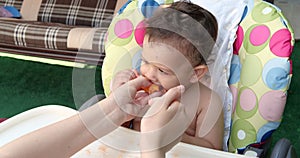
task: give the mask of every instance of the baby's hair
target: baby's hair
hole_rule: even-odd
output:
[[[159,42],[167,44],[181,52],[188,58],[193,66],[201,65],[205,64],[208,57],[212,50],[217,37],[218,27],[217,21],[213,15],[208,11],[201,7],[188,1],[181,1],[170,4],[172,5],[164,8],[162,7],[158,8],[154,13],[152,17],[147,20],[147,32],[149,42]]]

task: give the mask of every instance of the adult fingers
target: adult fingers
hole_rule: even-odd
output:
[[[151,105],[153,103],[154,99],[157,99],[163,95],[163,93],[161,92],[155,92],[151,94],[150,95],[147,93],[145,91],[145,93],[149,95],[146,95],[141,99],[143,102],[143,103]]]
[[[128,82],[129,85],[133,87],[137,90],[141,89],[143,87],[151,86],[149,85],[151,84],[149,80],[148,80],[144,77],[142,76],[140,76]]]
[[[180,107],[181,109],[182,104],[178,101],[174,101],[168,108],[167,110],[171,115],[175,115],[178,110],[179,110]]]
[[[163,107],[167,109],[172,103],[175,100],[179,98],[184,91],[185,89],[183,85],[179,85],[179,86],[169,89],[165,95],[164,94],[162,98],[164,101]]]

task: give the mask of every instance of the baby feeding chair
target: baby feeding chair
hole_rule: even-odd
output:
[[[218,48],[212,54],[218,66],[213,65],[214,77],[218,78],[218,83],[214,83],[214,88],[224,100],[225,124],[224,150],[241,154],[246,154],[259,157],[266,157],[267,153],[264,148],[268,148],[270,144],[270,139],[272,134],[279,125],[286,101],[288,88],[292,77],[291,64],[290,57],[294,43],[293,30],[279,9],[271,3],[259,0],[229,1],[219,1],[213,0],[208,2],[201,0],[192,0],[191,2],[199,5],[213,13],[217,19],[219,26],[219,36],[216,42]],[[102,70],[102,77],[106,95],[111,91],[109,87],[113,75],[120,70],[131,68],[138,69],[145,30],[143,28],[143,19],[151,16],[153,11],[157,7],[162,4],[172,3],[174,1],[152,0],[129,0],[121,9],[110,26],[106,44],[106,56]],[[292,157],[296,155],[294,149],[287,139],[282,139],[278,144],[282,150],[276,151],[278,147],[274,147],[273,157],[280,157],[285,154],[290,155]]]

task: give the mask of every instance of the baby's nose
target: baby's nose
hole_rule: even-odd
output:
[[[149,68],[149,69],[146,73],[145,75],[146,77],[147,78],[154,83],[157,82],[157,72],[156,74],[157,70],[153,67]]]

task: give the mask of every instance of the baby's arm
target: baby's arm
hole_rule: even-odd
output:
[[[183,136],[182,141],[187,143],[196,145],[204,147],[222,150],[223,145],[224,129],[224,123],[222,103],[218,95],[214,93],[211,97],[211,100],[210,105],[206,105],[206,106],[202,108],[197,118],[196,127],[196,132],[195,136],[191,136],[185,133]]]

